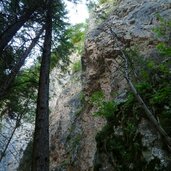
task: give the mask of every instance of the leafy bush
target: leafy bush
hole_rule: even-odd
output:
[[[113,101],[106,101],[108,102],[103,102],[103,103],[100,107],[99,105],[98,111],[93,114],[96,116],[103,116],[107,118],[111,118],[116,110],[117,110],[117,106],[115,102]]]
[[[97,107],[97,112],[94,113],[94,116],[102,116],[107,118],[107,119],[111,118],[115,111],[117,111],[117,105],[115,101],[114,100],[112,101],[106,101],[105,98],[104,93],[101,91],[97,91],[93,93],[90,99],[90,101],[93,105]]]
[[[104,100],[105,97],[103,92],[101,91],[97,91],[93,93],[90,98],[90,102],[94,105],[98,106],[102,104]]]

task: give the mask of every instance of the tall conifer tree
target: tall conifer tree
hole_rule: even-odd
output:
[[[33,147],[32,169],[32,171],[48,171],[49,169],[49,102],[48,104],[49,98],[49,79],[50,61],[51,51],[52,31],[52,0],[49,0],[47,4],[46,19],[46,28],[44,44],[42,58],[40,73],[39,84],[38,94],[37,105],[36,117],[35,126],[34,140]]]

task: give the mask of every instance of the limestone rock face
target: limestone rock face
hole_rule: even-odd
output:
[[[13,135],[7,149],[5,155],[2,159],[0,163],[0,171],[16,171],[20,163],[20,161],[27,146],[27,145],[31,139],[34,127],[31,123],[27,123],[23,120],[21,120],[21,125],[15,130],[14,135],[13,132],[13,131],[16,125],[16,121],[14,118],[13,120],[8,118],[8,116],[4,117],[3,117],[1,121],[0,140],[0,152],[1,156],[4,150],[12,134],[13,134]]]
[[[84,170],[93,169],[93,161],[96,150],[95,136],[100,129],[103,125],[103,119],[99,118],[94,118],[91,114],[93,110],[91,106],[84,104],[82,94],[82,85],[80,79],[80,72],[72,76],[69,81],[65,86],[65,88],[61,92],[58,99],[57,99],[55,108],[51,114],[50,121],[50,130],[51,134],[50,141],[51,145],[50,150],[51,170],[74,170],[72,171],[79,170]]]
[[[152,29],[157,26],[159,22],[157,18],[157,14],[168,19],[171,18],[171,0],[154,0],[150,1],[138,0],[121,0],[114,8],[109,16],[99,25],[93,24],[94,28],[90,27],[92,29],[88,31],[87,36],[85,43],[85,53],[82,58],[84,71],[83,76],[83,88],[88,96],[93,91],[100,88],[105,90],[107,97],[113,90],[115,91],[124,88],[124,82],[120,79],[120,75],[118,73],[116,74],[117,63],[114,59],[119,55],[120,49],[134,46],[138,45],[140,52],[146,56],[150,54],[154,55],[154,49],[153,49],[158,41],[155,37]],[[111,33],[111,29],[116,35],[120,43],[119,45],[116,40]],[[97,19],[93,22],[98,22],[99,18]]]
[[[118,67],[119,62],[117,57],[120,55],[122,49],[133,47],[139,47],[139,52],[144,56],[152,56],[150,57],[156,56],[155,47],[159,40],[154,36],[153,30],[160,22],[158,19],[157,14],[159,14],[166,19],[171,19],[171,0],[162,1],[164,0],[143,1],[145,0],[121,0],[114,8],[111,13],[103,22],[92,29],[96,24],[91,24],[91,28],[88,33],[85,44],[85,53],[82,58],[84,71],[83,76],[83,89],[87,97],[88,98],[94,91],[101,90],[105,93],[107,99],[111,99],[113,94],[122,93],[126,87],[126,83],[123,77],[122,73],[119,72]],[[139,128],[137,128],[139,132],[142,136],[142,143],[148,150],[143,153],[143,157],[145,157],[148,162],[156,157],[161,161],[161,165],[165,166],[168,164],[167,157],[167,152],[162,149],[159,136],[155,129],[151,127],[151,126],[147,120],[143,119],[139,124]],[[97,152],[95,162],[97,164],[101,163],[101,170],[108,170],[113,171],[112,166],[105,159],[109,157],[101,152]],[[95,22],[98,22],[99,18],[97,17]],[[117,127],[113,132],[117,131]]]
[[[76,118],[75,113],[79,112],[81,105],[80,96],[81,86],[80,82],[77,82],[77,84],[70,84],[66,85],[65,89],[61,92],[57,101],[56,100],[56,104],[55,108],[52,113],[50,119],[50,129],[51,135],[50,139],[51,145],[51,156],[50,154],[51,160],[51,166],[52,170],[58,169],[62,169],[65,165],[66,164],[70,164],[68,162],[72,156],[69,156],[69,152],[67,149],[67,142],[66,142],[70,137],[71,132],[72,132],[75,127],[75,122]],[[71,138],[75,139],[74,138],[74,136],[80,136],[80,130],[77,126],[77,131]],[[78,144],[73,144],[76,145]]]
[[[165,18],[171,18],[171,0],[153,0],[149,1],[141,0],[121,0],[112,8],[110,13],[105,20],[98,24],[98,16],[95,20],[91,21],[91,27],[89,28],[85,42],[85,50],[82,59],[82,71],[81,75],[82,81],[79,81],[80,75],[78,73],[70,77],[59,93],[58,97],[53,99],[52,111],[50,121],[50,125],[51,137],[50,141],[51,145],[51,171],[89,171],[94,170],[94,162],[97,157],[96,150],[96,142],[95,138],[98,132],[99,132],[107,122],[102,118],[91,115],[97,110],[88,102],[92,93],[101,90],[103,91],[107,100],[110,100],[114,94],[122,94],[126,88],[126,82],[123,78],[122,74],[118,70],[118,65],[117,56],[120,55],[120,49],[132,47],[138,45],[141,54],[154,56],[155,54],[154,48],[158,42],[158,39],[153,34],[152,30],[159,22],[157,15],[158,13]],[[142,120],[137,129],[144,138],[142,138],[142,143],[149,148],[148,153],[144,152],[144,156],[147,160],[159,154],[159,158],[165,166],[165,163],[166,152],[161,149],[161,144],[157,142],[159,139],[159,135],[149,125],[148,121]],[[107,170],[112,171],[112,166],[107,162],[105,154],[100,154],[101,163],[103,163],[101,170]],[[120,136],[123,133],[119,126],[113,131]],[[111,31],[115,33],[120,43],[118,43],[111,33]],[[82,97],[84,93],[84,98]]]

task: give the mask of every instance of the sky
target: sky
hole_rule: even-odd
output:
[[[86,4],[86,0],[83,0],[81,1],[77,4],[71,3],[73,2],[65,1],[65,2],[67,6],[67,9],[69,13],[68,14],[69,22],[74,25],[75,24],[81,23],[85,21],[89,16],[88,10]]]

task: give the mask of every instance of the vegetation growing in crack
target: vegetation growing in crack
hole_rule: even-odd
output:
[[[81,61],[80,60],[76,61],[74,64],[73,62],[72,68],[72,72],[75,73],[81,71]]]
[[[118,4],[119,0],[99,0],[98,3],[99,5],[103,5],[107,4],[112,6],[116,6]],[[111,12],[111,9],[110,10]],[[108,10],[108,12],[109,12],[109,11]]]
[[[110,15],[113,9],[117,4],[120,1],[116,0],[106,0],[92,1],[92,0],[88,3],[87,3],[89,11],[89,12],[93,17],[94,19],[95,17],[95,21],[96,25],[99,25],[100,24],[107,19]]]
[[[94,105],[97,109],[97,111],[92,114],[95,116],[100,116],[108,118],[112,117],[113,113],[118,110],[117,107],[116,103],[113,99],[113,101],[109,101],[105,100],[105,97],[103,92],[101,91],[97,91],[93,93],[90,98],[90,103]]]

